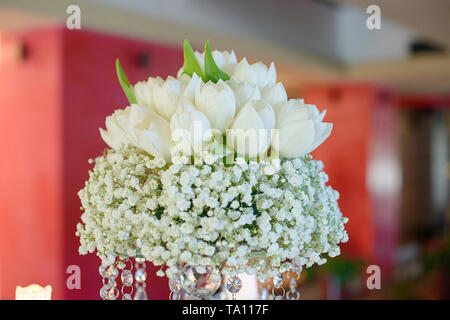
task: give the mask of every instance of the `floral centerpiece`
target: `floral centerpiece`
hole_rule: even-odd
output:
[[[261,63],[249,64],[246,58],[238,61],[234,52],[212,51],[207,41],[204,53],[194,52],[186,40],[184,46],[184,64],[176,77],[153,78],[130,85],[118,60],[116,65],[118,77],[130,105],[106,117],[106,130],[100,129],[101,136],[110,148],[94,160],[94,167],[84,188],[79,192],[83,213],[76,233],[80,238],[80,254],[96,252],[103,262],[103,267],[113,264],[117,257],[133,257],[162,267],[156,274],[175,279],[194,266],[197,273],[206,272],[208,268],[257,274],[259,278],[271,277],[290,270],[299,271],[302,267],[326,263],[326,258],[340,255],[339,243],[349,240],[343,225],[348,221],[340,212],[337,201],[340,194],[325,184],[328,180],[321,161],[314,160],[309,153],[319,146],[331,133],[333,124],[322,122],[326,113],[300,99],[288,99],[283,83],[277,82],[275,66]]]

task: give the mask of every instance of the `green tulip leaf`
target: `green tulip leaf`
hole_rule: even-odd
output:
[[[208,40],[205,45],[204,58],[204,64],[205,74],[206,80],[209,80],[215,83],[217,83],[221,78],[224,82],[225,81],[230,79],[229,75],[222,71],[216,64],[213,57],[212,51]]]
[[[133,89],[129,82],[129,81],[120,63],[119,59],[116,59],[116,73],[120,84],[130,104],[136,104],[137,102],[136,98],[135,98]]]
[[[183,69],[184,73],[185,73],[192,77],[193,74],[195,73],[205,81],[205,77],[203,73],[195,55],[194,51],[188,41],[189,40],[184,40],[183,48],[184,58],[184,62]]]

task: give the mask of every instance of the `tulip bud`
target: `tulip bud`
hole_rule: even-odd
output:
[[[131,107],[128,107],[124,109],[119,109],[115,111],[112,115],[106,117],[105,123],[106,127],[106,131],[100,128],[100,133],[103,140],[113,149],[118,150],[120,146],[125,145],[132,144],[132,139],[129,135],[129,127],[127,123],[129,114],[131,110]]]
[[[278,152],[282,156],[290,158],[302,156],[312,151],[317,147],[330,135],[332,128],[332,123],[322,123],[325,111],[321,115],[314,105],[305,105],[302,100],[298,100],[292,99],[287,102],[277,106],[275,109],[276,117],[275,129],[273,135],[272,147],[274,152]]]
[[[106,131],[100,128],[100,132],[103,139],[110,147],[116,150],[122,146],[131,145],[145,151],[154,156],[160,156],[170,161],[170,130],[168,121],[161,117],[153,110],[141,105],[133,105],[121,110],[117,110],[111,115],[106,118]]]
[[[136,146],[141,149],[156,157],[161,157],[168,161],[171,159],[171,141],[170,139],[171,135],[169,122],[152,110],[149,110],[144,122],[134,128],[137,138],[137,142]]]
[[[172,139],[175,143],[175,150],[181,151],[184,156],[192,156],[192,150],[194,154],[198,154],[202,152],[205,144],[211,141],[212,135],[209,122],[206,116],[201,112],[195,109],[192,105],[185,101],[184,102],[180,102],[179,107],[171,119],[170,124]]]
[[[210,82],[206,83],[200,82],[196,89],[195,100],[195,107],[204,113],[209,120],[212,129],[217,129],[223,133],[229,127],[233,120],[235,114],[236,106],[235,97],[233,92],[230,87],[221,80],[216,83]]]
[[[232,77],[227,83],[233,90],[235,95],[236,103],[236,114],[240,111],[245,104],[252,101],[256,101],[261,99],[261,95],[259,87],[255,85],[252,85],[246,82],[242,82]]]
[[[178,100],[184,88],[181,82],[174,78],[169,76],[166,80],[161,83],[157,83],[153,88],[153,96],[155,109],[157,113],[167,120],[170,121],[170,120],[176,109]]]
[[[154,96],[153,90],[155,86],[161,86],[165,81],[159,77],[155,78],[150,77],[147,81],[141,81],[135,84],[133,88],[134,94],[136,98],[138,104],[154,109],[155,103],[154,105],[154,101],[153,94]]]
[[[275,118],[273,109],[268,103],[263,100],[259,100],[257,101],[247,103],[238,114],[232,125],[231,129],[227,130],[227,145],[235,149],[239,155],[254,158],[263,153],[269,148],[271,140],[271,132],[274,127]]]
[[[263,99],[273,106],[275,106],[279,104],[287,101],[287,94],[285,89],[281,82],[279,82],[274,86],[270,86],[262,87],[261,90],[261,95]]]
[[[195,96],[196,88],[198,85],[199,81],[202,81],[200,77],[195,73],[193,73],[192,77],[186,74],[180,74],[179,79],[182,83],[184,87],[183,96],[183,98],[187,99],[191,104],[193,104],[195,100]]]
[[[274,86],[276,82],[276,72],[274,64],[272,62],[269,68],[264,64],[260,62],[254,63],[256,64],[249,65],[245,57],[233,68],[231,75],[240,81],[244,81],[254,85],[257,85],[261,87],[270,86]]]

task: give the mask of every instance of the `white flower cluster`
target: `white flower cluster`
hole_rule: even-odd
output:
[[[79,193],[84,211],[76,230],[82,244],[78,252],[85,254],[96,251],[107,265],[116,255],[141,256],[157,265],[167,265],[165,273],[170,277],[175,276],[184,264],[224,267],[241,266],[245,272],[263,277],[271,276],[298,267],[325,263],[326,255],[333,257],[340,254],[339,243],[347,241],[348,237],[343,225],[348,221],[342,215],[338,207],[338,193],[326,184],[328,177],[323,171],[322,162],[313,160],[309,155],[294,159],[284,158],[257,162],[238,157],[232,165],[224,164],[223,160],[213,154],[205,155],[203,164],[190,164],[184,157],[174,158],[171,164],[160,157],[153,157],[133,147],[129,146],[116,150],[110,150],[95,160],[95,165],[85,186]]]
[[[195,155],[211,149],[211,140],[215,138],[242,157],[255,158],[265,154],[276,154],[289,158],[304,156],[319,146],[331,134],[332,124],[323,122],[325,111],[320,112],[315,105],[305,104],[303,99],[288,99],[282,82],[277,83],[275,66],[273,62],[269,67],[260,62],[249,64],[245,57],[238,62],[234,53],[214,51],[213,54],[216,65],[228,73],[229,80],[205,81],[195,72],[190,76],[181,69],[176,78],[170,76],[166,79],[151,77],[147,80],[136,83],[132,89],[137,103],[116,111],[106,119],[106,130],[100,129],[102,138],[113,149],[130,144],[156,157],[161,157],[170,162],[173,154]],[[202,72],[204,55],[196,52],[196,56]]]

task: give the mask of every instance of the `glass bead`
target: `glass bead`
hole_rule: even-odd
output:
[[[138,287],[135,294],[134,299],[135,300],[148,300],[148,297],[144,287]]]
[[[221,276],[220,271],[218,268],[210,266],[194,266],[186,265],[183,269],[181,273],[180,280],[182,287],[186,290],[188,294],[201,298],[206,298],[212,295],[217,291],[220,286],[221,282]]]
[[[175,292],[179,291],[180,287],[180,281],[179,277],[175,277],[177,278],[171,278],[169,281],[169,287],[172,292]]]
[[[132,300],[131,294],[127,293],[125,294],[123,294],[122,299],[123,300]]]
[[[233,276],[227,279],[226,288],[229,292],[234,294],[240,291],[242,287],[242,280],[237,276]]]
[[[136,270],[135,275],[135,280],[138,282],[144,282],[146,281],[146,277],[147,275],[145,269],[140,268]]]
[[[102,278],[104,278],[108,276],[106,272],[106,267],[102,265],[104,264],[100,264],[99,269],[99,274],[100,274]]]
[[[133,275],[131,271],[129,270],[123,270],[121,276],[121,280],[123,285],[126,286],[131,286],[133,283]]]
[[[112,265],[106,269],[106,271],[107,277],[114,278],[116,278],[118,276],[119,272],[117,268],[113,265]]]
[[[282,282],[283,280],[282,276],[274,276],[273,279],[273,284],[275,288],[278,288],[282,286]]]
[[[119,292],[117,288],[113,287],[109,289],[107,295],[106,299],[109,300],[116,300],[119,295]]]
[[[106,286],[103,286],[100,290],[99,295],[100,293],[100,297],[104,300],[106,299],[110,288]]]

